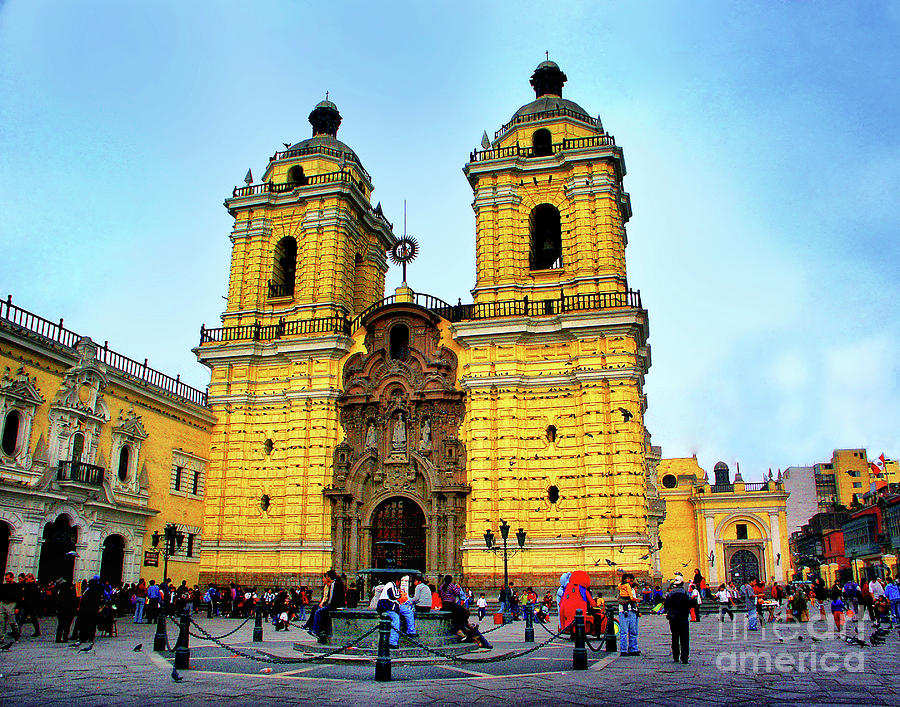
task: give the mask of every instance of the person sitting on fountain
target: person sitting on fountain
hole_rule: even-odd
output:
[[[387,616],[391,622],[391,629],[389,641],[392,648],[399,648],[400,616],[403,615],[407,626],[407,635],[412,636],[418,635],[415,631],[415,618],[413,610],[405,603],[404,594],[394,581],[388,581],[384,584],[376,606],[378,612]]]
[[[408,599],[407,604],[417,612],[422,613],[430,611],[432,606],[432,592],[420,574],[413,577],[414,589],[414,594]]]
[[[323,597],[318,606],[313,609],[304,628],[317,637],[330,633],[330,611],[345,606],[345,591],[343,582],[334,569],[330,569],[323,577]]]
[[[483,648],[491,648],[490,644],[479,631],[477,625],[469,622],[470,612],[464,605],[465,596],[459,585],[453,582],[452,576],[447,575],[437,589],[437,593],[442,603],[442,610],[451,612],[450,622],[452,628],[462,642],[473,641]]]

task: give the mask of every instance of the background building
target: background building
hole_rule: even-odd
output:
[[[15,572],[32,572],[42,581],[98,575],[113,582],[134,582],[141,576],[161,581],[164,562],[149,540],[152,533],[173,522],[184,535],[184,543],[170,562],[170,577],[197,581],[202,539],[202,510],[210,429],[214,420],[206,406],[206,394],[141,363],[121,355],[65,328],[62,321],[52,322],[13,305],[10,298],[0,302],[0,548],[0,568]]]
[[[791,573],[786,514],[787,493],[781,480],[771,478],[759,483],[745,483],[738,472],[732,483],[728,467],[723,461],[715,465],[715,483],[709,484],[705,470],[699,467],[696,458],[662,458],[657,467],[660,497],[665,501],[665,520],[660,527],[660,565],[665,578],[681,571],[689,580],[698,568],[711,586],[732,580],[739,584],[753,576],[769,582],[773,576],[779,582],[787,581]]]

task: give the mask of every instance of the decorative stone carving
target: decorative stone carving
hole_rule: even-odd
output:
[[[33,421],[36,409],[45,402],[36,385],[36,379],[30,378],[22,365],[13,376],[11,369],[7,366],[0,382],[0,431],[4,430],[9,414],[14,413],[17,418],[18,432],[14,447],[10,455],[0,447],[0,463],[20,468],[26,471],[31,469],[33,458],[29,453]]]

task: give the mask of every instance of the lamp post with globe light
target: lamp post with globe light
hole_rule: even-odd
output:
[[[510,527],[505,520],[501,519],[499,528],[503,543],[502,548],[495,544],[495,534],[489,529],[483,534],[487,550],[498,556],[502,554],[504,566],[504,592],[505,598],[503,616],[503,623],[507,624],[512,622],[510,607],[510,592],[508,576],[508,557],[515,554],[524,548],[526,537],[526,532],[521,526],[515,535],[519,547],[508,548],[508,539]]]

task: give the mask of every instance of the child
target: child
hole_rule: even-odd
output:
[[[482,593],[478,599],[476,603],[478,609],[478,613],[479,621],[485,617],[487,606],[487,602],[483,593]]]
[[[844,611],[844,604],[839,595],[831,603],[831,608],[837,632],[841,632],[843,628],[845,616]]]
[[[276,631],[280,630],[289,631],[289,619],[287,611],[283,610],[277,617],[277,622],[275,628]]]

